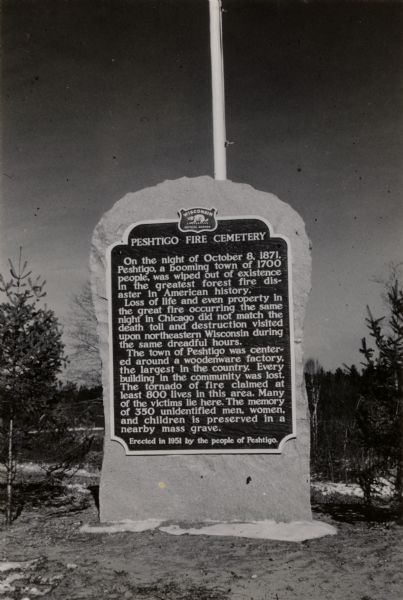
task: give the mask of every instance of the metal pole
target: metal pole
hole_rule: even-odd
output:
[[[216,180],[226,180],[227,176],[226,169],[226,138],[225,115],[224,76],[223,53],[222,30],[222,11],[221,0],[209,0],[210,24],[211,75],[212,77],[212,101],[213,123],[214,166],[214,176]]]

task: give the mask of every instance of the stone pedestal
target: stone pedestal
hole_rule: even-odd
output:
[[[163,182],[158,186],[127,195],[115,204],[102,218],[95,230],[92,243],[91,263],[93,296],[98,322],[98,330],[102,362],[105,415],[105,439],[100,494],[100,521],[160,519],[166,521],[196,522],[211,521],[240,521],[273,519],[278,521],[311,520],[309,477],[309,419],[303,372],[302,339],[305,308],[310,288],[311,262],[309,244],[302,219],[291,207],[270,194],[257,191],[247,185],[217,181],[207,177]],[[231,454],[127,455],[123,446],[119,442],[111,440],[110,417],[110,360],[107,291],[108,271],[106,255],[109,246],[124,242],[124,234],[129,226],[142,221],[175,219],[180,210],[194,207],[216,208],[218,217],[241,217],[247,215],[267,220],[275,233],[287,237],[292,260],[292,298],[293,306],[296,437],[285,442],[280,454]]]

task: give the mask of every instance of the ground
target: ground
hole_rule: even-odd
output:
[[[96,600],[100,599],[149,600],[401,600],[403,591],[402,566],[403,562],[402,527],[397,526],[389,512],[364,514],[358,505],[315,504],[315,518],[336,526],[339,534],[301,542],[286,542],[240,538],[196,536],[173,536],[157,530],[140,533],[82,533],[82,524],[98,524],[98,513],[93,495],[79,487],[79,494],[73,490],[67,500],[27,507],[9,529],[2,526],[2,538],[0,550],[0,599],[31,600],[39,597],[55,600]]]

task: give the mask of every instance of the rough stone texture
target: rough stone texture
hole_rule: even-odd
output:
[[[312,519],[309,492],[309,419],[303,372],[302,339],[305,308],[310,288],[311,262],[309,244],[302,219],[291,207],[273,195],[255,190],[251,186],[227,181],[223,182],[204,177],[167,181],[157,186],[126,195],[105,214],[94,231],[91,256],[92,288],[97,318],[103,373],[104,403],[106,428],[100,494],[100,521],[160,519],[165,521],[198,522],[215,520],[238,521],[273,519],[277,521],[307,520]],[[293,289],[297,438],[286,442],[282,454],[173,455],[161,456],[126,456],[122,445],[110,440],[108,319],[106,295],[106,250],[112,244],[123,239],[124,232],[130,225],[142,220],[160,220],[176,218],[179,209],[192,207],[218,208],[218,217],[231,216],[258,216],[266,218],[272,226],[272,233],[285,235],[289,239],[292,259]]]

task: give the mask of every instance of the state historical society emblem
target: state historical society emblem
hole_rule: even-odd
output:
[[[214,231],[217,227],[217,222],[216,217],[217,209],[213,208],[212,209],[200,208],[192,208],[190,209],[181,209],[178,214],[179,214],[180,218],[178,226],[180,231],[185,232],[191,232]]]

